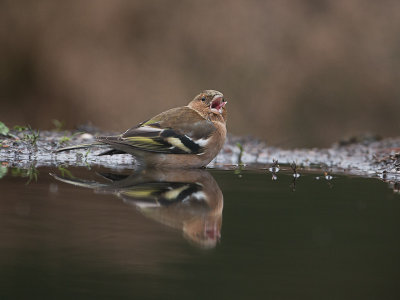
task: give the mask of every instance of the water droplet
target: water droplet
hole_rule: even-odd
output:
[[[278,167],[270,167],[268,170],[272,173],[276,173],[280,171],[280,168]]]

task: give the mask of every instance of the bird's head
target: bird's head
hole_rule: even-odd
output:
[[[205,90],[194,98],[188,105],[190,108],[194,109],[204,116],[207,117],[211,117],[212,120],[218,120],[222,118],[225,123],[227,116],[227,112],[225,106],[227,103],[222,93],[214,90]]]

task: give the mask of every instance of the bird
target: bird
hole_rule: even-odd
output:
[[[154,168],[118,173],[91,172],[90,180],[76,177],[70,172],[61,175],[49,174],[58,181],[76,186],[93,189],[97,193],[115,195],[125,203],[133,206],[146,217],[182,232],[185,239],[196,246],[205,249],[210,249],[215,247],[220,239],[221,233],[223,206],[223,193],[214,178],[208,171],[200,169],[159,169]],[[100,180],[92,180],[98,176]]]
[[[192,168],[199,168],[207,166],[217,155],[225,143],[227,131],[226,126],[227,119],[226,100],[221,92],[214,90],[204,90],[185,106],[170,109],[159,114],[150,119],[139,124],[118,135],[112,136],[98,136],[93,143],[60,148],[56,152],[93,147],[96,146],[112,148],[98,155],[130,154],[134,156],[142,167]]]

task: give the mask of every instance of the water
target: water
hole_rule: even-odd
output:
[[[398,282],[400,271],[400,195],[392,191],[388,184],[377,179],[340,176],[334,176],[332,180],[325,180],[323,172],[303,174],[294,183],[292,174],[280,171],[275,181],[267,171],[243,171],[239,174],[231,171],[148,172],[140,174],[102,169],[42,169],[36,171],[9,170],[0,181],[1,194],[0,217],[0,299],[122,299],[267,299],[398,299],[400,290]],[[55,173],[58,178],[48,174]]]

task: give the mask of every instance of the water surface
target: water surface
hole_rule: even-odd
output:
[[[277,180],[271,180],[271,175],[265,171],[244,171],[240,174],[230,171],[197,171],[186,173],[147,173],[139,176],[129,171],[79,168],[64,170],[42,168],[38,170],[37,181],[24,172],[8,169],[6,174],[0,181],[1,199],[0,204],[0,299],[89,299],[129,298],[134,299],[250,299],[398,299],[400,271],[400,195],[393,192],[387,183],[371,178],[336,176],[328,181],[320,174],[302,174],[293,186],[293,175],[280,172]],[[48,173],[58,174],[58,179]]]

